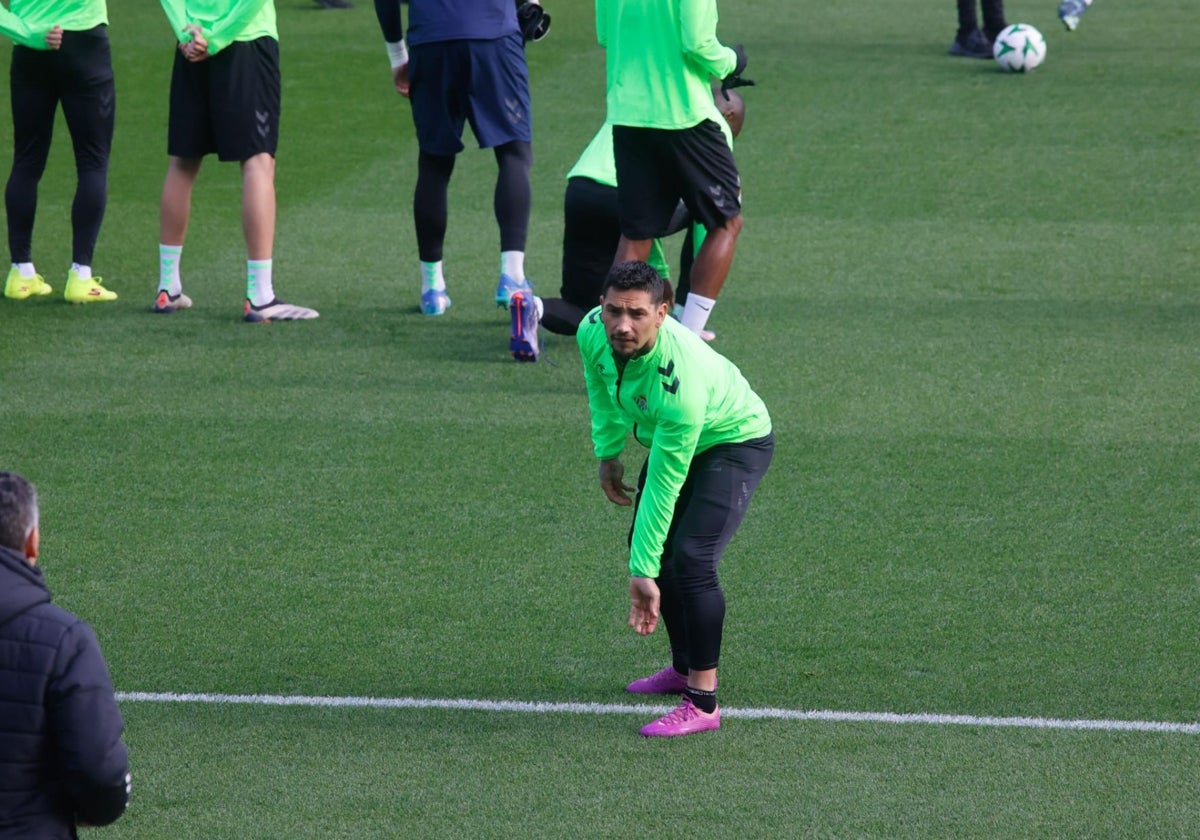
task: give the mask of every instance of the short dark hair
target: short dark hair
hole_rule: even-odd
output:
[[[606,296],[610,288],[620,291],[643,290],[649,292],[654,305],[657,306],[664,301],[664,281],[655,268],[644,262],[631,260],[615,264],[609,271],[604,282],[602,294]]]
[[[38,510],[36,490],[32,484],[18,474],[9,472],[0,472],[0,545],[18,551],[23,551],[28,536],[38,524]]]

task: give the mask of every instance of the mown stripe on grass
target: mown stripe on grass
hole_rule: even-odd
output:
[[[359,697],[153,692],[117,692],[119,702],[186,703],[345,708],[428,709],[546,714],[643,715],[662,714],[672,707],[663,705],[531,702],[527,701],[467,699]],[[1070,719],[933,714],[905,714],[881,712],[847,712],[841,711],[722,707],[721,713],[724,718],[865,723],[947,725],[1062,730],[1128,731],[1200,735],[1200,723],[1190,723],[1126,720]]]

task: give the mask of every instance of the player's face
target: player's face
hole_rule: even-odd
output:
[[[650,292],[643,290],[631,290],[623,291],[610,288],[602,300],[602,317],[609,343],[615,356],[627,360],[640,355],[652,348],[658,333],[667,314],[668,307],[666,302],[654,305]]]

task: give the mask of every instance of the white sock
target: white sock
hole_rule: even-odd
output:
[[[421,261],[422,288],[422,292],[432,290],[445,291],[446,287],[443,272],[443,261],[440,260],[435,262],[431,262]]]
[[[526,280],[524,269],[524,251],[501,251],[501,273],[507,276],[514,281],[518,282]]]
[[[90,266],[81,265],[77,263],[73,263],[71,268],[82,280],[90,280],[92,277],[92,271]]]
[[[181,256],[182,246],[172,246],[159,243],[160,263],[160,278],[158,290],[167,292],[172,298],[181,293],[181,279],[179,267]]]
[[[34,264],[31,262],[13,263],[18,270],[21,277],[27,279],[36,276],[36,272]]]
[[[683,324],[694,332],[698,333],[704,329],[711,311],[717,300],[704,297],[693,292],[689,292],[685,301],[684,310],[680,319]]]
[[[246,296],[250,301],[252,306],[260,307],[275,301],[272,282],[272,274],[273,260],[247,260],[247,292]]]

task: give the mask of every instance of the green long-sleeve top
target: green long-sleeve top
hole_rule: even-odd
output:
[[[48,49],[45,39],[50,29],[56,25],[67,31],[83,31],[108,22],[106,0],[11,0],[9,9],[0,6],[0,32],[22,46],[43,50]]]
[[[266,36],[278,40],[274,0],[160,0],[177,40],[184,44],[192,38],[185,30],[188,26],[199,25],[208,45],[208,52],[214,55],[234,41],[249,41]]]
[[[618,457],[623,450],[630,430],[638,441],[649,448],[647,478],[640,495],[630,550],[630,571],[633,576],[653,578],[659,575],[664,544],[679,494],[694,455],[718,444],[741,442],[766,436],[773,427],[766,407],[736,366],[688,329],[669,317],[665,320],[650,351],[620,367],[614,359],[598,306],[585,317],[577,332],[589,402],[594,453],[601,461]]]
[[[608,121],[615,125],[669,129],[691,128],[710,116],[713,109],[710,79],[727,77],[736,68],[737,58],[734,50],[721,44],[716,33],[718,18],[716,0],[596,0],[596,21],[598,41],[606,50]]]

